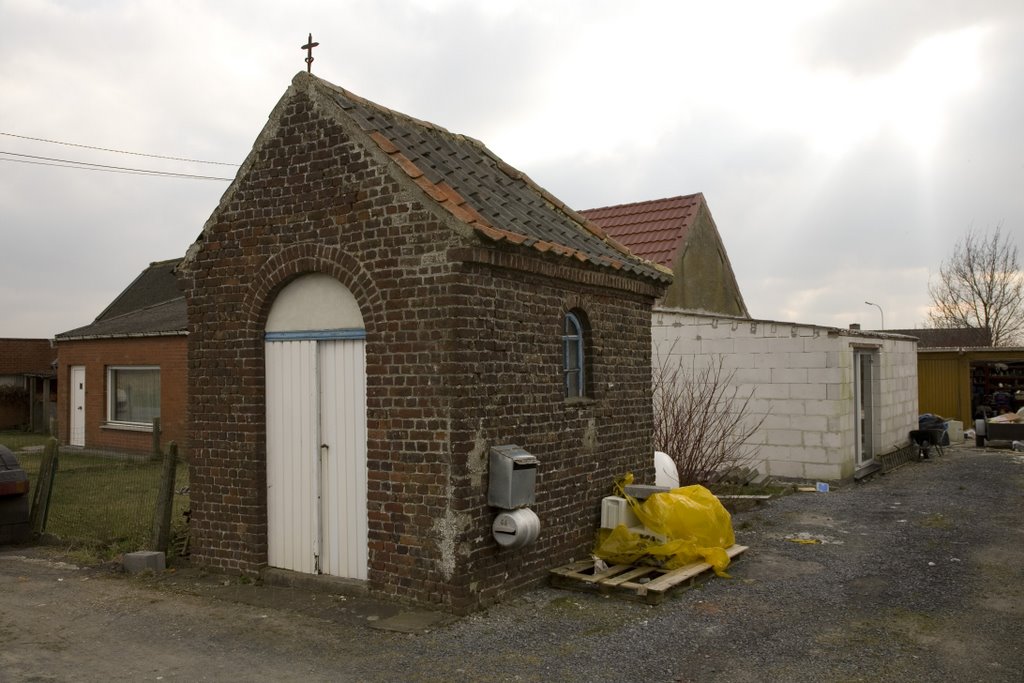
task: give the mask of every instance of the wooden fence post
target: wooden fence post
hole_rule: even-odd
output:
[[[49,438],[46,443],[43,456],[41,460],[35,488],[32,498],[30,517],[30,528],[33,534],[37,536],[42,534],[45,530],[51,498],[53,483],[59,466],[58,447],[56,438]]]
[[[162,473],[158,491],[154,515],[153,529],[151,541],[151,550],[164,552],[168,550],[173,503],[178,449],[176,442],[171,441],[167,452],[164,456]]]
[[[154,459],[161,457],[161,419],[155,416],[152,420],[152,443],[151,452]]]

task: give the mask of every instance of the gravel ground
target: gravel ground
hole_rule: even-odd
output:
[[[596,595],[542,588],[481,613],[414,635],[377,631],[366,626],[395,608],[360,600],[178,575],[177,579],[130,579],[60,564],[19,549],[0,551],[0,681],[91,680],[518,681],[973,681],[1022,683],[1024,674],[1024,456],[1012,452],[961,447],[940,457],[825,494],[794,494],[733,517],[738,541],[751,549],[730,568],[731,580],[712,578],[655,606]]]

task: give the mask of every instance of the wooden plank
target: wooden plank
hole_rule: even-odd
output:
[[[593,561],[578,561],[567,565],[552,569],[551,572],[560,575],[568,575],[575,574],[589,567],[593,567]]]
[[[705,562],[697,562],[672,570],[647,584],[647,591],[662,591],[672,587],[713,568],[710,564]],[[733,545],[725,551],[731,559],[748,550],[746,546]]]
[[[711,565],[705,562],[692,563],[674,570],[643,566],[615,565],[602,572],[583,574],[583,570],[592,571],[593,561],[582,561],[550,570],[552,583],[558,587],[580,590],[598,590],[603,593],[613,593],[619,597],[644,600],[649,604],[658,604],[664,600],[672,589],[677,588],[688,582],[692,584],[696,577],[711,569]],[[726,550],[727,555],[732,559],[746,551],[748,547],[735,544]],[[650,575],[657,575],[652,580],[642,583],[637,582]]]
[[[673,587],[710,569],[711,565],[704,562],[690,564],[671,571],[646,584],[647,591],[664,591]]]
[[[602,584],[611,587],[616,587],[637,578],[656,572],[661,571],[653,567],[634,567],[629,571],[612,578],[606,579]]]
[[[550,570],[554,573],[588,583],[596,583],[624,572],[632,569],[632,565],[613,565],[601,572],[584,573],[584,570],[589,570],[594,568],[594,561],[581,561],[561,568]]]

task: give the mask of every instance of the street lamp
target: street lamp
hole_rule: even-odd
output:
[[[884,320],[884,313],[881,306],[879,304],[867,301],[863,302],[868,305],[877,307],[880,313],[881,321],[881,329],[883,330],[885,329]]]

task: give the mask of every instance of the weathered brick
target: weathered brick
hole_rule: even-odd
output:
[[[434,200],[386,166],[351,133],[297,95],[279,116],[280,128],[254,152],[250,171],[212,218],[182,276],[189,313],[189,372],[192,499],[195,561],[225,570],[251,572],[266,564],[266,456],[263,329],[275,296],[291,279],[310,272],[328,273],[347,287],[359,303],[366,329],[369,588],[377,593],[465,612],[544,579],[549,567],[589,555],[602,497],[610,492],[613,479],[629,470],[652,479],[650,313],[658,287],[596,266],[452,230],[453,216],[428,205]],[[495,511],[487,505],[487,445],[517,443],[540,458],[535,509],[543,524],[540,539],[519,552],[499,549],[489,533]],[[587,319],[588,399],[567,402],[563,392],[561,322],[569,309],[581,310]],[[268,168],[284,171],[276,185],[260,181]],[[253,222],[261,206],[272,212],[273,218]]]

